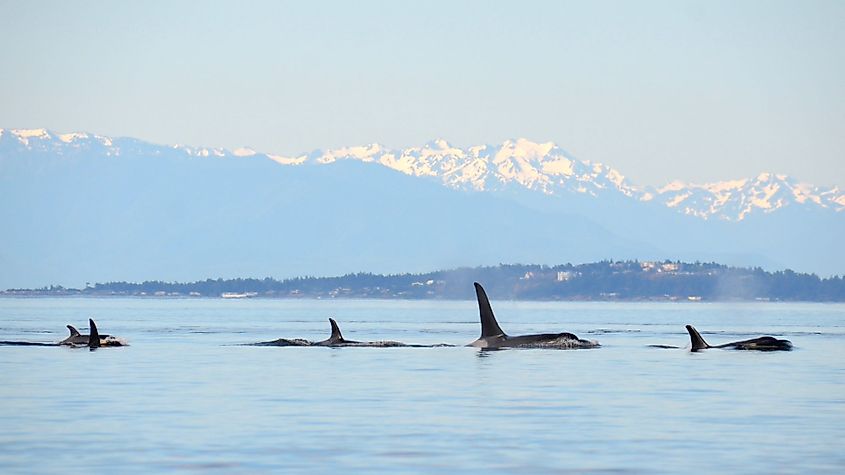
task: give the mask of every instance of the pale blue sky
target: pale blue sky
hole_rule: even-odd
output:
[[[228,147],[250,146],[260,151],[290,155],[314,149],[377,142],[393,147],[417,146],[440,136],[459,146],[501,142],[513,136],[557,143],[580,158],[606,163],[640,184],[662,184],[674,178],[698,182],[757,175],[761,171],[783,172],[819,185],[845,185],[845,1],[761,1],[419,2],[156,2],[0,1],[0,128],[46,127],[64,132],[82,130],[109,135],[137,137],[155,142]]]

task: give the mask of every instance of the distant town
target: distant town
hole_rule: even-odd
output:
[[[174,298],[271,298],[332,299],[336,298],[413,299],[474,299],[473,281],[481,282],[496,299],[590,301],[783,301],[845,302],[845,280],[840,276],[821,278],[813,274],[796,273],[790,270],[771,272],[756,268],[737,268],[714,263],[668,261],[603,261],[589,264],[548,266],[539,265],[503,264],[496,266],[452,269],[427,273],[385,275],[358,273],[335,277],[304,277],[281,280],[266,278],[209,279],[190,283],[151,281],[140,283],[117,282],[90,284],[80,289],[51,286],[38,289],[11,289],[1,292],[1,296],[116,296]]]

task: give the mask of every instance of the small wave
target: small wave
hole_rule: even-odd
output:
[[[427,334],[456,334],[457,332],[453,330],[449,329],[450,330],[443,329],[445,330],[437,329],[421,329],[417,331],[418,333]]]
[[[0,327],[0,332],[16,333],[33,334],[52,334],[55,332],[48,330],[30,330],[15,328]]]
[[[832,332],[810,331],[762,331],[758,332],[750,331],[727,331],[699,331],[703,335],[731,336],[742,337],[757,337],[762,335],[785,336],[818,336],[822,335],[829,336],[845,336],[845,332]]]
[[[172,467],[178,470],[188,470],[205,472],[211,470],[227,470],[236,469],[242,465],[235,462],[198,462],[196,463],[185,463],[177,465],[173,465]]]
[[[0,346],[58,346],[58,344],[54,343],[33,342],[19,341],[0,341]]]
[[[141,332],[151,334],[182,334],[186,333],[195,334],[243,334],[248,332],[244,330],[226,329],[203,329],[195,327],[172,327],[168,328],[156,328],[141,330]]]
[[[590,334],[618,334],[635,333],[639,333],[642,331],[638,329],[597,329],[593,330],[590,330],[583,333]]]

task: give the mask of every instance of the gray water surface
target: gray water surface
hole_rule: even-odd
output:
[[[0,340],[58,341],[66,336],[66,323],[84,329],[92,316],[101,331],[126,338],[132,346],[97,350],[0,345],[0,473],[75,473],[106,469],[127,472],[437,472],[673,473],[688,472],[789,473],[842,473],[845,469],[845,305],[813,304],[533,303],[492,301],[501,325],[509,334],[568,331],[602,342],[597,350],[525,350],[483,351],[472,348],[286,348],[238,346],[245,343],[295,337],[319,340],[329,336],[328,316],[336,317],[346,339],[465,344],[477,338],[479,330],[476,302],[163,299],[0,298]],[[693,353],[683,349],[650,349],[649,344],[688,345],[685,323],[693,323],[710,343],[721,343],[768,334],[792,340],[795,351],[767,353],[715,350]]]

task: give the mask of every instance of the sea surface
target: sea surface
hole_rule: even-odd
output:
[[[602,343],[601,349],[481,351],[473,348],[350,348],[242,346],[282,337],[321,340],[329,336],[328,316],[337,319],[346,339],[467,344],[481,333],[475,301],[281,300],[247,299],[0,298],[0,340],[55,342],[67,337],[66,323],[87,330],[87,318],[94,317],[100,331],[127,339],[131,347],[99,349],[0,345],[0,473],[81,473],[107,470],[128,473],[433,473],[845,473],[845,305],[766,303],[546,303],[498,301],[491,296],[500,325],[510,334],[568,331]],[[767,334],[792,340],[792,352],[688,351],[687,323],[694,324],[713,345]],[[680,349],[652,349],[651,344],[677,345]]]

